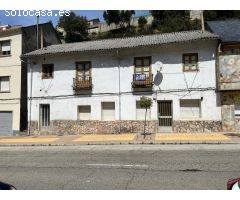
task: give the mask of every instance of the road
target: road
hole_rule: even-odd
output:
[[[12,184],[19,189],[124,189],[217,189],[226,189],[226,183],[229,178],[236,177],[240,177],[240,145],[235,145],[230,145],[122,145],[74,146],[10,147],[0,147],[0,180]]]

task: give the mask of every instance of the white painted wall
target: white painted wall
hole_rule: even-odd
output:
[[[131,94],[132,88],[131,84],[134,67],[134,57],[141,56],[152,56],[152,71],[155,76],[159,67],[156,63],[160,61],[163,65],[162,72],[163,76],[163,80],[160,86],[161,90],[182,89],[186,89],[187,85],[193,88],[198,87],[202,88],[211,87],[216,87],[215,68],[215,57],[216,41],[211,40],[207,41],[198,41],[190,43],[166,45],[159,47],[131,49],[119,50],[119,59],[116,52],[102,52],[85,54],[81,53],[70,55],[57,55],[31,59],[31,61],[36,63],[33,67],[33,97],[43,97],[65,95],[73,95],[71,98],[51,99],[38,99],[32,101],[32,120],[39,120],[39,104],[46,103],[50,103],[51,114],[50,116],[51,120],[59,120],[64,119],[73,120],[77,120],[78,105],[91,105],[91,120],[101,120],[101,102],[108,101],[115,101],[115,118],[119,120],[119,99],[118,94],[119,86],[118,84],[119,80],[118,67],[120,64],[120,77],[121,83],[120,88],[123,93],[121,96],[121,120],[136,120],[136,100],[139,100],[142,95],[135,95]],[[221,108],[217,104],[217,99],[215,91],[206,91],[202,92],[192,92],[190,96],[187,92],[162,93],[150,95],[144,95],[159,100],[173,100],[173,119],[180,119],[180,98],[193,99],[198,99],[203,98],[201,103],[202,111],[202,119],[207,120],[221,120]],[[80,97],[74,96],[74,91],[72,88],[73,80],[75,76],[75,61],[92,61],[92,77],[93,85],[92,96]],[[182,53],[198,53],[199,59],[199,72],[182,72]],[[44,63],[54,63],[54,78],[41,80],[41,65]],[[151,120],[157,120],[157,101],[154,101],[151,110]],[[101,94],[98,93],[115,93],[111,95]],[[30,83],[30,73],[28,73],[28,83]],[[30,85],[28,85],[28,92],[30,92]],[[154,86],[155,91],[158,88]]]
[[[18,32],[5,34],[0,36],[0,41],[10,40],[11,48],[11,55],[7,56],[0,56],[0,76],[9,76],[10,78],[10,92],[0,92],[0,99],[13,99],[11,100],[6,100],[0,101],[0,111],[9,111],[13,112],[13,130],[18,131],[19,131],[20,125],[20,99],[19,101],[21,94],[21,62],[20,58],[22,51],[22,37],[21,30]]]

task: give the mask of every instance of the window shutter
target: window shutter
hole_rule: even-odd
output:
[[[115,120],[115,102],[102,102],[102,120],[106,120],[108,121]]]
[[[91,118],[91,106],[79,106],[79,115],[78,119],[81,120],[90,120]]]
[[[187,100],[183,99],[185,100],[180,100],[180,112],[181,118],[191,118],[189,119],[194,118],[192,119],[196,118],[200,118],[200,113],[201,115],[200,108],[200,100],[196,99],[190,99],[192,100],[185,99]]]
[[[5,91],[10,91],[10,86],[9,77],[1,77],[0,80],[0,91],[4,92]]]
[[[2,42],[1,48],[2,46],[2,51],[10,51],[11,49],[10,45],[10,41],[6,41]]]

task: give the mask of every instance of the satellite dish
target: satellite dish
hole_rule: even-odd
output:
[[[163,79],[163,74],[159,71],[157,71],[157,73],[154,78],[154,85],[159,86],[161,83]]]
[[[155,64],[157,68],[157,73],[154,78],[154,84],[157,86],[159,86],[161,83],[163,79],[163,74],[161,72],[163,69],[163,63],[159,61],[158,60]]]

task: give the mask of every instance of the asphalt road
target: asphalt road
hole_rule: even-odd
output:
[[[240,177],[240,145],[235,145],[230,145],[143,145],[85,146],[33,147],[0,147],[0,180],[12,184],[18,189],[226,189],[226,183],[229,178]]]

